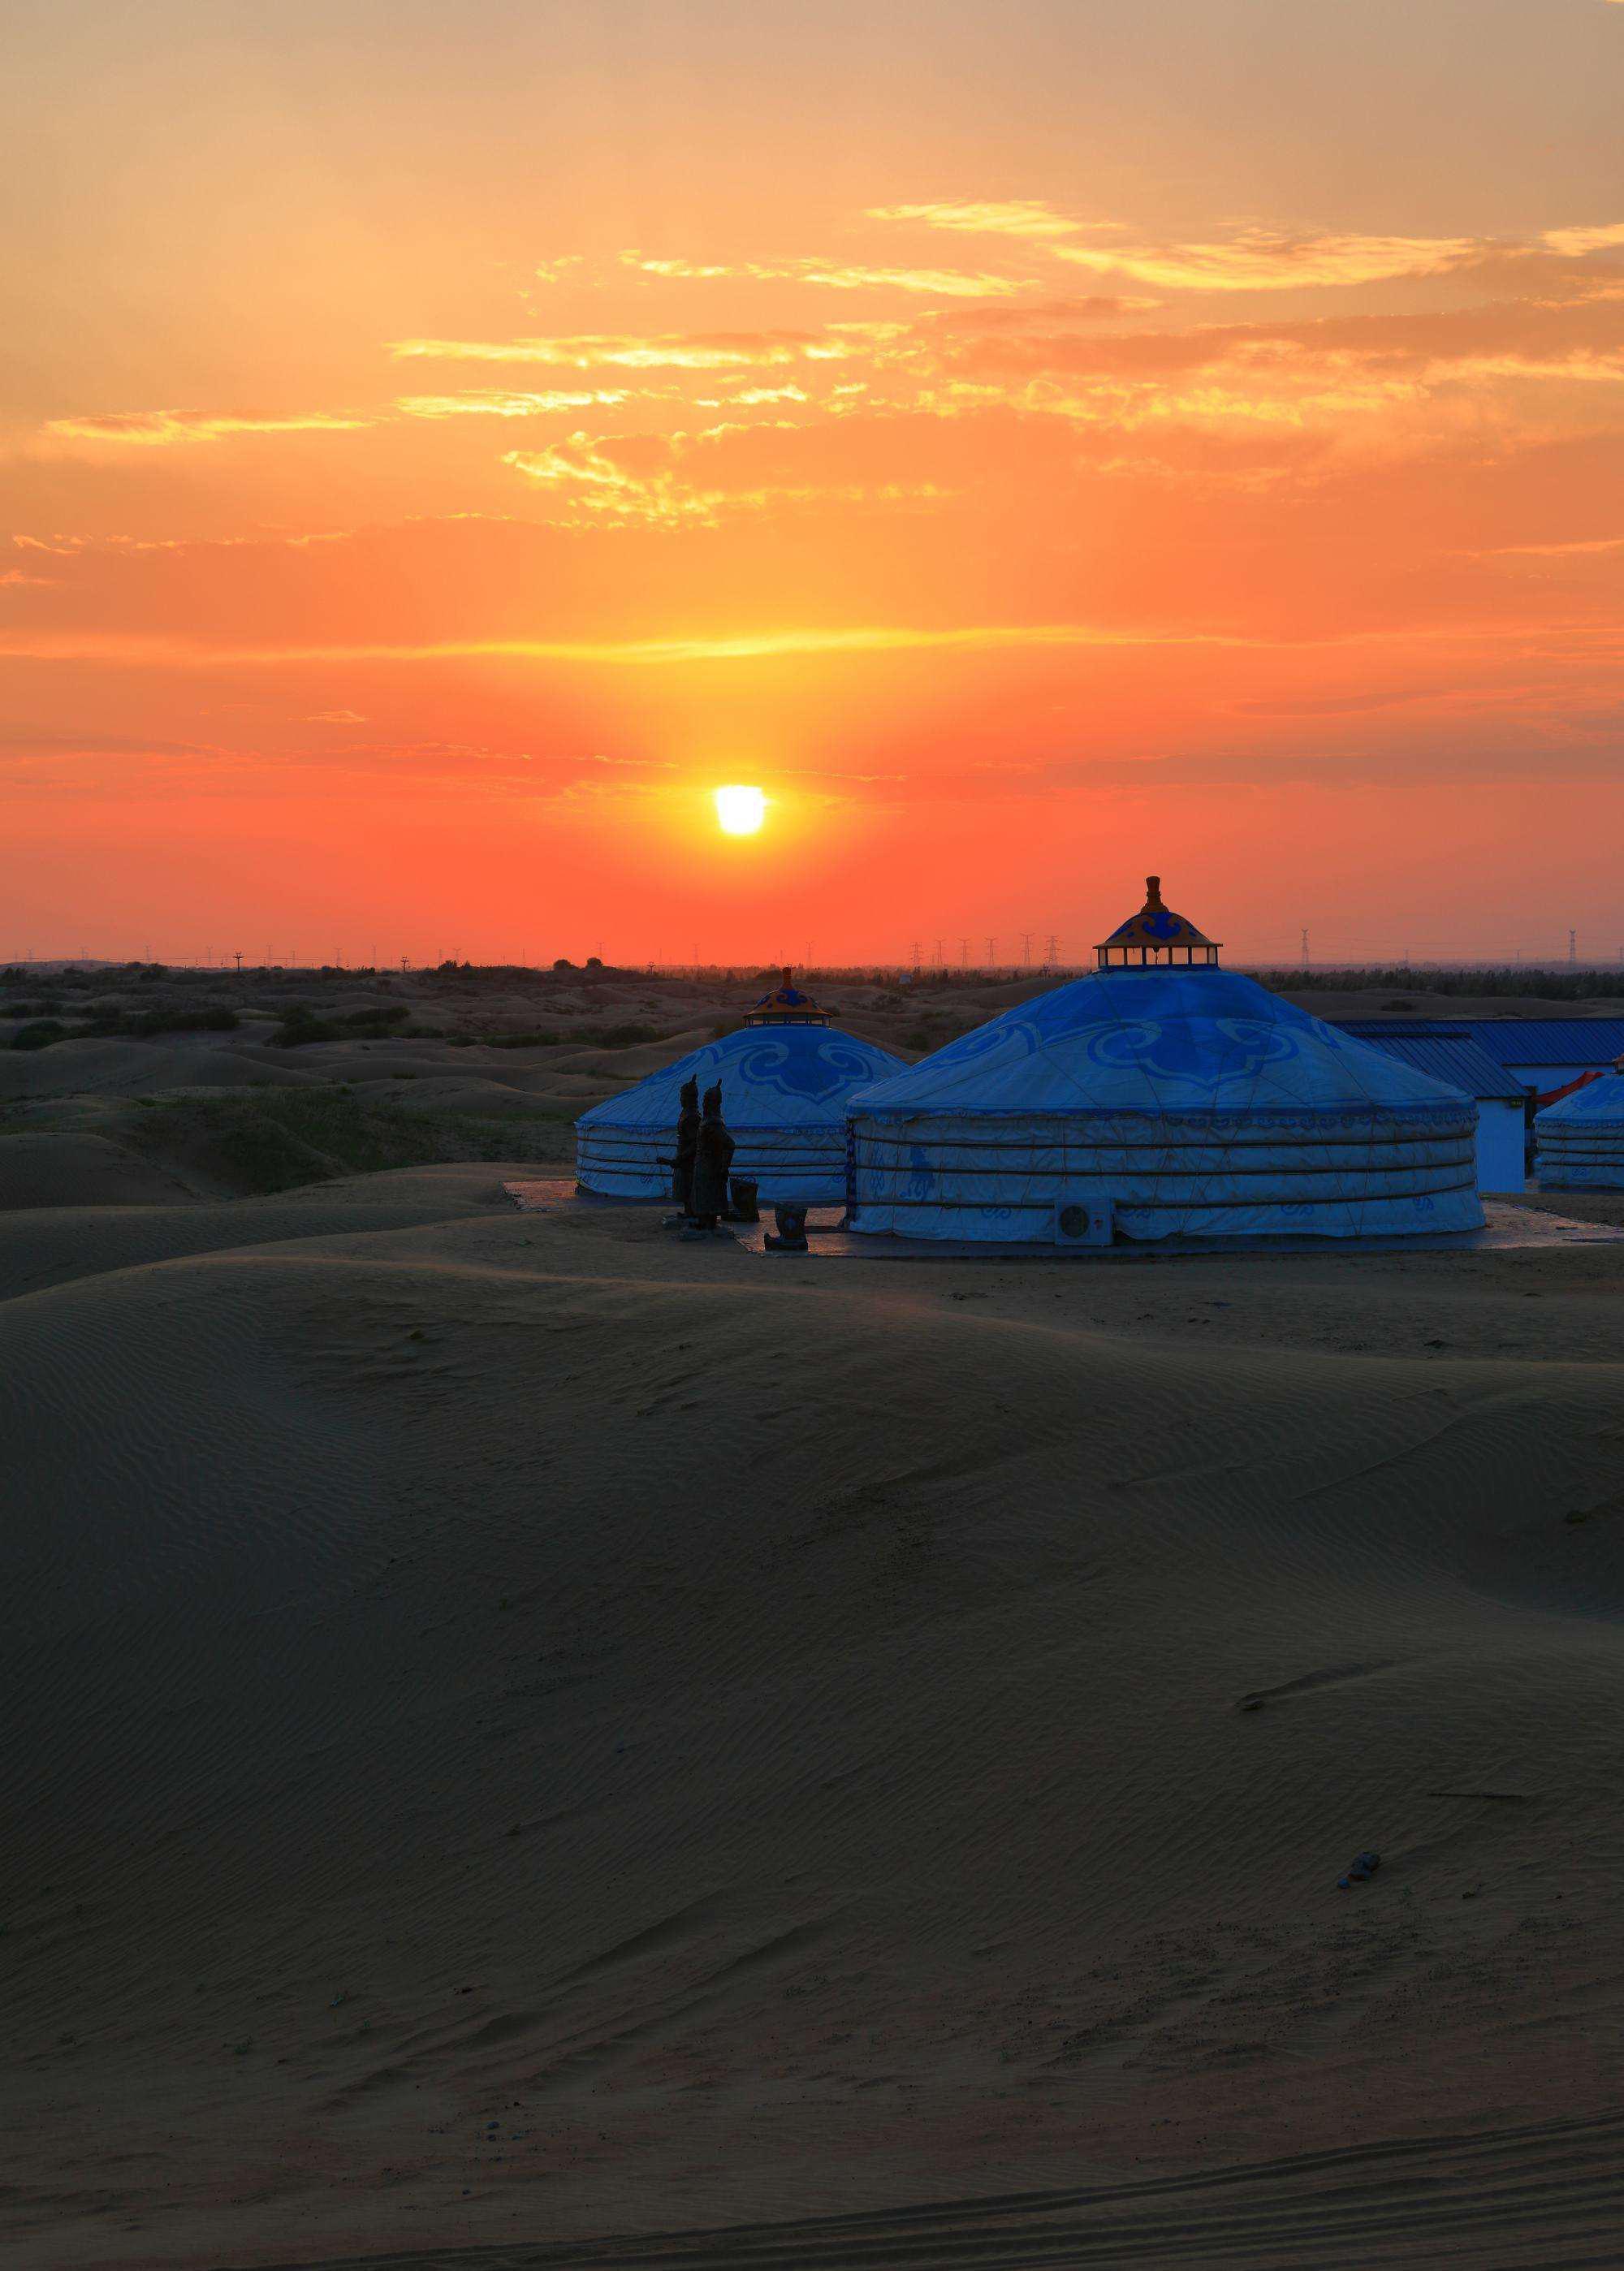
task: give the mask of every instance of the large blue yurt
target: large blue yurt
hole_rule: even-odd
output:
[[[1541,1189],[1624,1190],[1624,1068],[1590,1082],[1535,1114],[1535,1178]]]
[[[1471,1231],[1485,1222],[1476,1188],[1474,1101],[1289,1004],[1248,978],[1219,968],[1218,945],[1165,905],[1151,876],[1144,907],[1098,947],[1095,972],[1024,1002],[852,1100],[847,1217],[853,1231],[941,1240],[1079,1245],[1160,1239],[1302,1235],[1335,1238]]]
[[[736,1144],[732,1173],[756,1179],[761,1201],[837,1205],[844,1199],[846,1102],[853,1091],[904,1069],[903,1059],[830,1024],[827,1014],[793,983],[786,969],[780,986],[757,1001],[739,1031],[693,1052],[585,1113],[577,1121],[577,1183],[586,1191],[628,1198],[669,1198],[672,1188],[671,1167],[681,1088],[691,1077],[703,1091],[719,1082],[725,1119]]]

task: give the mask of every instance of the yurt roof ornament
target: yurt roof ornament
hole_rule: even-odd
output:
[[[1146,905],[1095,948],[1099,970],[1218,966],[1219,943],[1208,939],[1192,922],[1166,908],[1161,897],[1159,875],[1146,876]]]
[[[813,1000],[793,984],[791,969],[784,967],[779,986],[758,1000],[742,1020],[746,1027],[787,1024],[828,1026],[829,1016]]]

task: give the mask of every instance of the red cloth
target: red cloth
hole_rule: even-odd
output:
[[[1536,1110],[1541,1110],[1605,1076],[1603,1073],[1593,1070],[1585,1072],[1566,1084],[1536,1096]]]

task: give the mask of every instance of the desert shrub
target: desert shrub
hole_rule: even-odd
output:
[[[306,1004],[294,1004],[283,1010],[279,1028],[270,1038],[271,1046],[287,1048],[334,1039],[339,1037],[341,1028],[331,1021],[317,1017]]]
[[[68,1028],[56,1019],[43,1018],[24,1024],[12,1037],[11,1046],[15,1049],[42,1049],[68,1038]]]
[[[158,1098],[123,1138],[147,1153],[178,1157],[242,1192],[270,1193],[346,1175],[438,1162],[497,1160],[562,1162],[570,1155],[571,1114],[555,1110],[489,1116],[454,1112],[419,1113],[401,1104],[364,1102],[340,1086],[314,1085]]]
[[[408,1004],[399,1003],[373,1005],[346,1014],[339,1022],[348,1029],[385,1028],[401,1024],[409,1018],[411,1012]]]
[[[1250,973],[1272,992],[1292,994],[1317,991],[1349,992],[1404,989],[1408,992],[1486,998],[1506,996],[1567,1001],[1614,998],[1624,993],[1624,969],[1517,965],[1490,967],[1378,967],[1320,965],[1309,970],[1296,968],[1253,969]]]

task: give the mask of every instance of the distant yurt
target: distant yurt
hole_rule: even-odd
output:
[[[1536,1180],[1542,1189],[1624,1190],[1624,1058],[1614,1071],[1578,1088],[1534,1115]]]
[[[1218,964],[1218,945],[1165,905],[1152,875],[1144,906],[1096,948],[1096,971],[1024,1002],[853,1098],[847,1215],[853,1231],[937,1240],[1076,1246],[1135,1240],[1305,1235],[1336,1239],[1471,1231],[1485,1222],[1475,1184],[1475,1101],[1310,1016]]]
[[[830,1024],[827,1014],[793,982],[787,969],[779,986],[755,1004],[738,1031],[690,1054],[583,1114],[577,1121],[577,1183],[589,1192],[626,1198],[669,1198],[676,1125],[682,1084],[695,1078],[702,1093],[719,1081],[724,1117],[735,1142],[733,1173],[756,1179],[761,1201],[837,1205],[844,1199],[846,1103],[853,1091],[905,1068],[902,1059]]]

